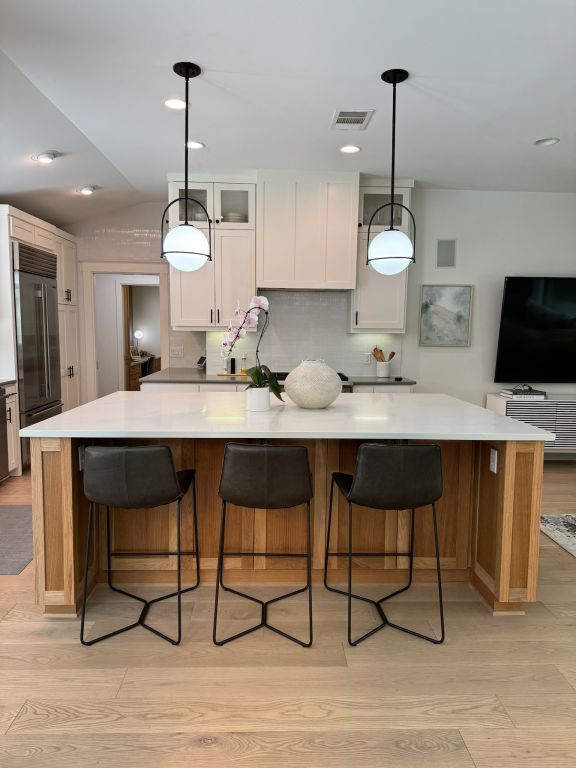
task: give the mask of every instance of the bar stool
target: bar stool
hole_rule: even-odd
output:
[[[312,562],[310,501],[313,495],[307,449],[301,446],[278,446],[229,443],[226,447],[220,483],[219,494],[222,500],[222,509],[214,611],[213,642],[220,646],[265,627],[304,647],[310,647],[313,641],[311,571]],[[306,504],[307,522],[307,548],[305,553],[241,552],[225,552],[225,541],[228,503],[243,507],[267,509],[289,508]],[[224,585],[223,580],[224,557],[242,555],[307,558],[307,578],[305,586],[266,601]],[[248,629],[219,640],[217,635],[219,588],[261,605],[261,618],[258,624]],[[308,590],[308,613],[309,641],[303,641],[279,629],[268,622],[268,606],[275,603]]]
[[[363,444],[359,447],[354,475],[337,472],[332,474],[324,568],[324,585],[328,590],[348,596],[348,643],[354,647],[378,631],[388,626],[435,644],[444,643],[445,635],[436,502],[442,495],[442,472],[440,447],[433,445],[397,445]],[[412,583],[414,552],[414,526],[415,510],[428,505],[432,507],[441,634],[439,638],[428,636],[389,621],[382,607],[382,603],[409,589]],[[411,509],[410,542],[409,552],[355,552],[353,548],[353,517],[354,505],[384,510],[395,509]],[[352,592],[352,560],[353,556],[409,556],[409,569],[408,584],[376,601]],[[334,484],[348,501],[348,550],[344,552],[330,552],[330,541]],[[372,604],[377,610],[381,623],[355,640],[352,639],[352,598]],[[328,557],[348,557],[348,591],[328,585]]]
[[[195,469],[188,469],[176,472],[170,448],[160,445],[124,447],[91,446],[81,450],[80,465],[84,472],[84,493],[89,502],[88,527],[80,637],[81,643],[89,646],[141,626],[174,645],[181,643],[181,594],[194,590],[199,584],[199,552],[196,508]],[[85,640],[84,631],[88,585],[88,574],[95,504],[104,505],[106,510],[107,577],[109,589],[143,603],[138,620],[128,625],[90,640]],[[131,552],[111,551],[110,532],[110,508],[152,508],[172,503],[177,501],[177,551]],[[149,600],[112,585],[111,557],[142,557],[159,555],[177,557],[177,591]],[[172,638],[146,623],[147,615],[152,604],[177,596],[177,638]],[[194,550],[181,550],[182,499],[192,486],[192,521],[194,537]],[[182,555],[193,555],[196,559],[196,581],[191,587],[181,589],[181,559]]]

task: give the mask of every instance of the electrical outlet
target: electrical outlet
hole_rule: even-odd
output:
[[[364,354],[363,352],[364,364],[365,366],[369,366],[371,363],[372,356],[370,352],[365,352]]]
[[[495,474],[497,474],[498,462],[498,451],[492,447],[490,450],[490,471]]]
[[[182,346],[171,346],[170,349],[170,358],[183,358],[184,356],[184,347]]]

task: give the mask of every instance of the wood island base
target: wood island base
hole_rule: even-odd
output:
[[[495,613],[522,612],[525,603],[536,601],[540,508],[543,465],[543,443],[538,441],[426,441],[406,441],[434,443],[442,447],[444,494],[438,505],[443,575],[445,582],[471,582]],[[214,583],[221,504],[217,492],[226,439],[91,439],[31,437],[32,464],[34,544],[37,601],[46,614],[76,613],[81,602],[88,505],[82,493],[82,479],[78,463],[78,447],[89,444],[166,444],[171,447],[177,468],[195,467],[196,475],[202,582]],[[248,509],[230,506],[227,549],[266,551],[304,551],[305,542],[305,509],[277,510]],[[313,474],[313,563],[315,583],[322,579],[330,475],[335,471],[353,472],[359,440],[277,440],[278,444],[306,444]],[[113,548],[128,552],[175,549],[175,507],[170,509],[114,511],[112,528]],[[403,550],[409,545],[409,512],[368,510],[355,516],[354,547],[364,551]],[[244,584],[293,583],[305,580],[304,564],[295,559],[245,556],[227,559],[227,580]],[[163,583],[175,581],[175,557],[152,556],[145,558],[125,558],[114,561],[114,578],[124,582]],[[414,581],[435,581],[432,518],[427,508],[416,512]],[[407,557],[369,558],[355,557],[355,582],[402,582],[407,577]],[[106,578],[104,530],[98,517],[89,573],[89,586]],[[336,493],[332,540],[341,551],[347,547],[347,506]],[[188,494],[183,505],[183,548],[191,546],[190,499]],[[330,558],[331,579],[345,578],[346,558]],[[184,557],[184,579],[192,580],[192,557]],[[497,473],[490,471],[490,450],[497,450]],[[240,442],[276,442],[272,440],[244,440]]]

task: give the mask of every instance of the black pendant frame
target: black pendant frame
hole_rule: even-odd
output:
[[[189,197],[188,192],[188,158],[189,149],[188,145],[189,111],[189,80],[199,76],[202,70],[199,65],[189,62],[177,62],[173,67],[174,72],[185,80],[185,183],[184,198],[178,197],[170,202],[163,211],[161,222],[161,258],[172,253],[183,253],[192,256],[204,256],[208,261],[212,261],[211,247],[211,228],[212,222],[206,208],[199,200]],[[208,254],[191,251],[164,251],[165,225],[169,224],[167,213],[172,205],[179,202],[184,199],[184,222],[178,226],[195,226],[188,221],[189,202],[196,204],[205,214],[208,224]]]
[[[391,231],[395,229],[394,224],[394,208],[397,207],[407,211],[411,219],[413,236],[412,237],[413,253],[411,258],[406,260],[410,263],[416,263],[415,255],[416,237],[416,225],[414,217],[410,209],[406,206],[400,203],[396,203],[394,199],[395,195],[395,148],[396,126],[396,85],[403,82],[408,79],[409,75],[407,70],[397,68],[384,71],[381,76],[382,81],[392,85],[393,89],[392,132],[391,188],[391,202],[381,205],[373,212],[368,224],[367,247],[367,253],[366,264],[370,265],[372,261],[389,260],[405,257],[369,257],[371,227],[374,220],[378,213],[386,208],[390,208],[390,226],[384,231]]]

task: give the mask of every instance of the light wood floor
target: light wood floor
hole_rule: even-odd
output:
[[[315,590],[315,646],[305,651],[270,633],[261,632],[220,649],[211,644],[212,589],[205,588],[185,598],[185,643],[176,649],[141,629],[89,649],[79,645],[77,619],[42,619],[33,603],[33,566],[17,577],[0,577],[0,765],[4,768],[176,767],[335,768],[421,768],[559,768],[576,766],[576,560],[543,536],[539,600],[524,616],[492,617],[468,585],[446,585],[447,642],[438,648],[387,629],[354,650],[345,644],[345,604],[319,587]],[[389,608],[391,619],[430,631],[436,626],[434,591],[427,585],[419,585]],[[576,464],[547,465],[544,498],[547,513],[576,512]],[[133,616],[133,608],[101,588],[91,602],[90,630],[101,632]],[[0,488],[0,503],[27,503],[30,482],[13,479]],[[294,633],[300,629],[301,603],[277,605],[273,619]],[[223,630],[245,626],[254,615],[251,607],[226,600],[229,619]],[[150,617],[169,630],[173,606],[161,603]],[[374,617],[362,606],[355,613],[359,632]]]

